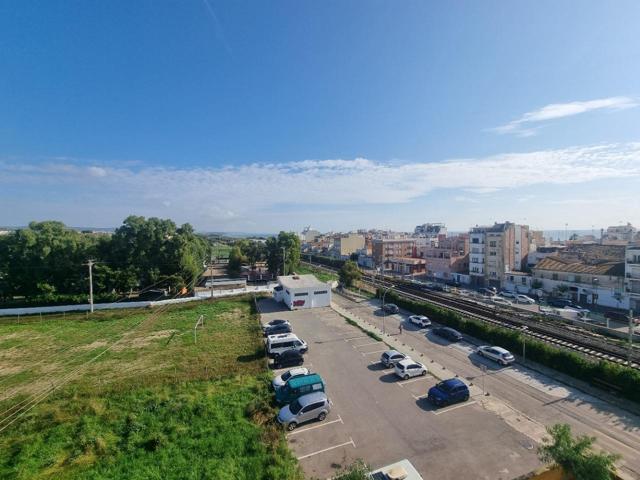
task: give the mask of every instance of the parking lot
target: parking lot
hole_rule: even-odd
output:
[[[287,434],[289,444],[308,477],[329,478],[340,468],[360,458],[375,468],[406,458],[410,460],[424,478],[452,479],[465,478],[492,479],[510,479],[540,466],[531,440],[510,427],[496,415],[482,408],[473,396],[468,402],[439,409],[434,408],[425,398],[428,389],[438,381],[432,374],[403,381],[379,363],[380,354],[389,348],[382,342],[377,341],[347,323],[345,319],[329,308],[289,311],[270,300],[262,300],[259,305],[264,323],[277,318],[288,320],[296,334],[308,343],[309,351],[305,357],[305,366],[322,376],[327,386],[327,394],[333,403],[332,411],[324,422],[310,422]]]

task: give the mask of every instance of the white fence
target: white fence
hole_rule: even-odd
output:
[[[169,304],[176,304],[204,300],[208,298],[216,298],[237,295],[247,293],[251,293],[272,292],[275,284],[260,286],[250,286],[235,289],[214,291],[212,296],[211,292],[198,292],[197,296],[156,301],[127,302],[94,304],[94,310],[103,310],[152,307]],[[77,305],[66,305],[35,307],[0,309],[0,316],[12,316],[67,312],[78,311],[90,311],[90,304],[79,304]]]

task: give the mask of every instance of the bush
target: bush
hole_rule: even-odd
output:
[[[521,351],[524,342],[526,345],[526,358],[591,384],[597,387],[602,380],[619,390],[621,396],[630,400],[640,403],[640,372],[627,367],[602,360],[596,362],[588,359],[575,352],[559,348],[540,341],[523,336],[520,332],[501,327],[493,326],[474,319],[466,318],[454,311],[424,302],[420,302],[399,297],[395,292],[388,292],[386,298],[400,307],[417,314],[425,315],[437,322],[455,329],[491,344],[499,345],[515,352]]]

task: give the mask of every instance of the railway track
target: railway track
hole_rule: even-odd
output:
[[[640,353],[632,350],[629,364],[629,349],[612,342],[602,335],[581,328],[559,320],[546,320],[539,315],[523,313],[518,313],[504,309],[480,304],[471,300],[456,298],[449,295],[423,291],[418,287],[403,281],[383,279],[364,274],[360,280],[374,287],[394,285],[392,289],[396,294],[411,300],[423,301],[455,311],[468,317],[476,319],[489,324],[520,331],[523,335],[563,348],[575,351],[585,356],[600,360],[605,360],[640,370]],[[322,265],[309,264],[334,273],[339,269]]]

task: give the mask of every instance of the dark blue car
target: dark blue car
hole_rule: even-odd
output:
[[[439,336],[447,339],[453,342],[461,341],[463,337],[461,333],[449,327],[439,327],[432,330],[433,333]]]
[[[468,400],[470,395],[467,385],[457,378],[453,378],[442,381],[429,389],[427,399],[433,404],[439,407],[459,402],[463,402]]]

